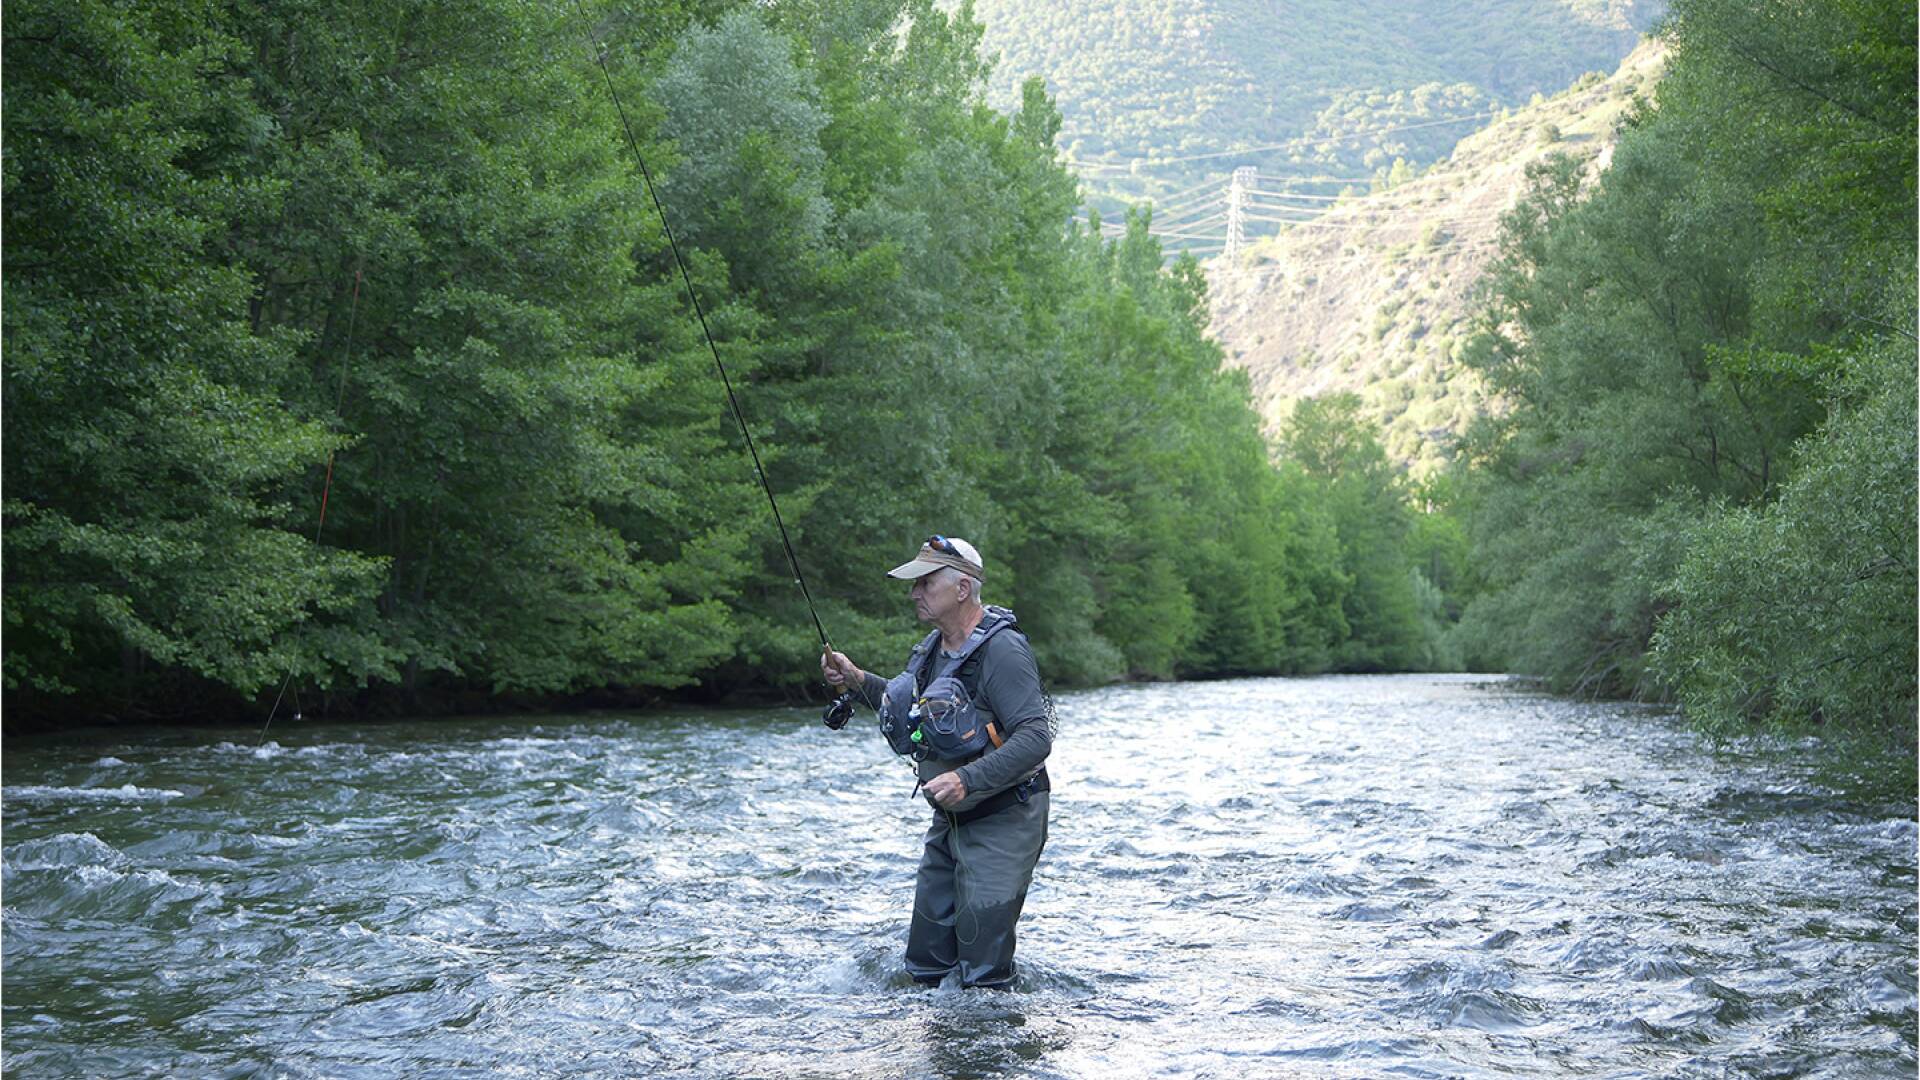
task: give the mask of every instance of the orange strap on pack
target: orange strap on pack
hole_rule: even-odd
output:
[[[995,724],[991,721],[986,724],[986,730],[989,738],[992,744],[996,749],[1001,747],[1004,741],[1000,735]]]

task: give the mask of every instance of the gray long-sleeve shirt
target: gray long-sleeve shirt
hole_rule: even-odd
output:
[[[957,771],[968,795],[954,810],[962,812],[989,797],[1026,780],[1038,770],[1050,752],[1054,733],[1052,717],[1026,637],[1011,630],[994,635],[981,649],[975,701],[983,722],[992,721],[1001,733],[1004,743],[966,764],[930,759],[919,763],[919,776],[922,782],[949,771]],[[887,680],[869,673],[859,689],[861,698],[872,708],[878,709]]]

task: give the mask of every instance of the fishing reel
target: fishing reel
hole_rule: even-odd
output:
[[[821,721],[828,729],[837,731],[843,729],[852,718],[857,697],[851,690],[841,694],[828,704],[822,714]]]

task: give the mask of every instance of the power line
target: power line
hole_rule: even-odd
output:
[[[1349,231],[1377,231],[1395,229],[1408,229],[1429,224],[1444,226],[1477,225],[1497,220],[1497,216],[1478,218],[1426,218],[1413,222],[1397,222],[1323,221],[1311,219],[1297,219],[1248,214],[1249,219],[1307,229],[1329,229]]]
[[[1425,216],[1409,221],[1401,213],[1416,198],[1418,189],[1451,174],[1429,174],[1387,189],[1356,197],[1347,195],[1332,196],[1273,189],[1308,183],[1377,183],[1377,178],[1260,176],[1255,166],[1240,166],[1226,183],[1211,182],[1176,192],[1165,201],[1143,200],[1150,215],[1146,233],[1166,243],[1168,252],[1201,253],[1213,248],[1177,247],[1179,241],[1221,242],[1230,257],[1252,240],[1273,238],[1300,229],[1340,232],[1407,233],[1419,226],[1453,229],[1478,226],[1500,219],[1506,208],[1476,214],[1463,205],[1451,216]],[[1101,220],[1100,233],[1109,238],[1125,235],[1130,227],[1121,221]],[[1244,225],[1254,222],[1282,226],[1274,232],[1249,237]],[[1422,251],[1474,250],[1474,246],[1445,242]],[[1225,236],[1217,235],[1208,228],[1224,222]],[[1361,260],[1377,260],[1381,254],[1361,255]],[[1090,225],[1090,219],[1076,216],[1075,222]],[[1374,214],[1386,215],[1369,221]]]
[[[1206,196],[1190,198],[1182,202],[1165,204],[1147,203],[1155,217],[1169,217],[1181,215],[1196,209],[1207,207],[1225,201],[1227,194],[1224,188],[1217,188]]]
[[[1284,143],[1171,157],[1146,157],[1117,162],[1085,162],[1063,157],[1065,163],[1076,167],[1131,170],[1141,166],[1163,165],[1263,153],[1363,138],[1402,131],[1422,129],[1493,117],[1499,114],[1495,110],[1457,117],[1390,126],[1345,135],[1301,136]]]
[[[1304,208],[1272,207],[1251,204],[1239,210],[1242,220],[1283,225],[1302,229],[1376,232],[1430,225],[1448,228],[1479,225],[1499,220],[1502,212],[1474,215],[1424,217],[1412,222],[1391,220],[1353,220],[1343,213],[1340,220],[1324,220],[1325,214],[1313,214]],[[1163,220],[1156,217],[1146,230],[1150,235],[1163,236],[1181,234],[1221,220],[1230,223],[1235,215],[1229,207],[1201,216]],[[1128,227],[1120,222],[1102,220],[1102,233],[1112,236],[1123,235]],[[1273,213],[1259,213],[1262,209],[1283,213],[1308,214],[1304,217],[1277,216]],[[1083,225],[1090,224],[1090,219],[1075,217],[1075,221]]]
[[[1275,217],[1274,221],[1312,221],[1318,217],[1324,217],[1319,213],[1313,213],[1312,209],[1300,208],[1292,208],[1292,206],[1264,206],[1255,202],[1250,202],[1247,209],[1263,209],[1277,213],[1309,213],[1310,217]]]
[[[1407,197],[1409,188],[1439,177],[1421,177],[1391,189],[1345,200],[1342,206],[1324,208],[1330,211],[1344,211],[1350,208],[1356,210],[1402,206],[1418,200]],[[1268,205],[1267,209],[1307,212],[1307,208],[1282,205]],[[1256,198],[1268,198],[1272,197],[1262,193]],[[1496,214],[1505,212],[1506,207],[1502,207]],[[1284,196],[1290,198],[1300,196]]]
[[[1165,218],[1155,217],[1150,224],[1150,228],[1171,228],[1186,227],[1204,221],[1227,217],[1228,208],[1221,204],[1217,204],[1212,208],[1198,208],[1191,213],[1170,216]],[[1206,213],[1199,212],[1206,209]]]
[[[1157,215],[1150,220],[1147,231],[1156,232],[1168,229],[1188,228],[1226,218],[1226,211],[1222,209],[1192,217],[1209,206],[1200,206],[1188,212],[1164,218]],[[1125,222],[1108,220],[1103,218],[1100,223],[1102,230],[1122,234],[1129,227]],[[1091,219],[1078,217],[1072,219],[1083,224],[1089,224]]]
[[[1407,207],[1388,204],[1355,202],[1349,206],[1333,207],[1308,207],[1260,202],[1246,202],[1249,209],[1275,213],[1309,215],[1297,220],[1352,220],[1374,215],[1400,216],[1408,214]],[[1430,212],[1417,215],[1424,220],[1439,218],[1458,220],[1489,220],[1501,216],[1505,209],[1491,210],[1467,206],[1428,208]]]
[[[1185,232],[1150,233],[1160,239],[1179,239],[1225,241],[1230,238],[1223,234],[1205,234]]]
[[[1338,202],[1344,200],[1351,200],[1354,196],[1329,196],[1295,192],[1273,192],[1257,187],[1251,187],[1246,190],[1254,196],[1314,201],[1315,202]]]
[[[1324,259],[1303,260],[1297,264],[1314,273],[1368,263],[1377,263],[1389,256],[1386,250],[1377,250]],[[1493,241],[1461,241],[1439,244],[1421,251],[1409,253],[1401,257],[1409,259],[1417,257],[1446,254],[1466,254],[1497,249],[1500,245]]]
[[[1150,220],[1148,225],[1149,231],[1170,228],[1185,228],[1208,221],[1225,218],[1226,210],[1224,201],[1194,208],[1188,212],[1172,215],[1161,216],[1156,214]]]
[[[1132,202],[1154,202],[1158,204],[1173,204],[1188,196],[1198,192],[1210,191],[1220,186],[1220,181],[1209,180],[1171,194],[1162,196],[1143,195]]]
[[[1379,192],[1366,196],[1344,200],[1344,205],[1335,207],[1321,206],[1312,207],[1288,205],[1276,200],[1297,197],[1291,195],[1277,196],[1255,190],[1250,205],[1255,208],[1278,212],[1324,216],[1331,214],[1347,215],[1369,210],[1392,207],[1405,201],[1392,198],[1393,193],[1401,190],[1397,188],[1389,192]],[[1490,215],[1469,215],[1473,219],[1496,217],[1504,211],[1497,211]],[[1458,220],[1468,220],[1467,216]]]
[[[1146,207],[1150,212],[1152,220],[1157,222],[1186,217],[1224,204],[1226,197],[1225,191],[1220,191],[1204,199],[1191,200],[1185,204],[1173,207],[1154,205]],[[1114,219],[1103,217],[1103,221],[1123,222],[1125,218]],[[1130,210],[1143,209],[1139,204],[1135,204]]]
[[[1147,235],[1160,239],[1185,239],[1224,240],[1228,238],[1223,234],[1212,234],[1196,232],[1184,230],[1149,230]],[[1126,235],[1125,230],[1115,230],[1110,232],[1103,230],[1103,236],[1110,237],[1118,237]]]
[[[1348,177],[1331,176],[1322,174],[1305,176],[1273,175],[1269,178],[1282,183],[1293,184],[1371,184],[1378,180],[1378,176]]]
[[[1151,232],[1191,230],[1215,222],[1225,222],[1229,215],[1223,210],[1201,217],[1169,222],[1157,222],[1149,226],[1148,231]]]

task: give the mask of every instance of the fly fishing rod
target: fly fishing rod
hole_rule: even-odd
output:
[[[620,120],[625,137],[643,179],[723,385],[731,411],[737,423],[776,524],[790,568],[814,624],[824,651],[832,648],[813,601],[774,494],[741,407],[671,226],[655,181],[642,154],[602,50],[592,36],[590,19],[580,0],[574,1],[587,30],[588,42]],[[835,731],[845,726],[852,714],[855,695],[849,690],[839,695],[824,711],[822,721]]]

